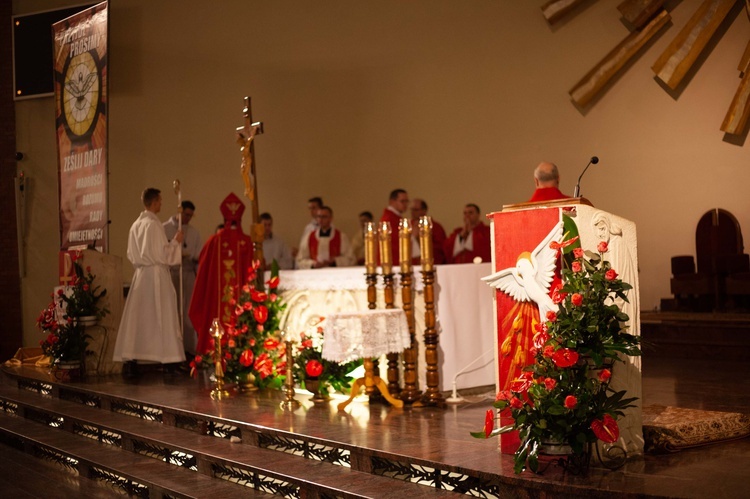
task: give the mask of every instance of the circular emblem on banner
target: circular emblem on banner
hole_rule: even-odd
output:
[[[88,52],[82,52],[69,60],[64,71],[64,83],[61,94],[62,98],[62,116],[67,125],[67,129],[73,140],[89,135],[95,127],[98,115],[99,104],[101,100],[101,81],[95,56]]]

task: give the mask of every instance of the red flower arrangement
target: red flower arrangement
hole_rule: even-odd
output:
[[[244,382],[251,379],[258,388],[281,388],[286,375],[285,345],[277,339],[280,316],[286,306],[276,293],[279,284],[278,265],[272,265],[271,279],[265,283],[269,287],[267,292],[256,289],[257,273],[260,265],[257,260],[249,270],[247,283],[237,290],[239,295],[235,300],[235,290],[227,289],[223,294],[235,307],[234,313],[225,328],[225,333],[221,339],[223,371],[227,381]],[[211,338],[209,351],[195,357],[190,363],[191,372],[194,376],[199,368],[211,368],[215,361],[215,340]]]
[[[572,455],[581,463],[586,463],[590,445],[597,440],[607,443],[616,442],[620,435],[616,417],[623,415],[623,410],[633,406],[634,398],[625,398],[625,391],[616,392],[609,388],[613,362],[624,361],[624,356],[640,356],[639,337],[629,334],[623,325],[630,319],[614,302],[614,296],[627,301],[626,292],[632,287],[618,278],[615,270],[603,258],[608,249],[606,242],[597,244],[598,254],[583,251],[580,247],[571,247],[565,252],[572,254],[573,262],[560,258],[568,268],[562,269],[563,287],[552,291],[552,301],[560,306],[556,312],[548,312],[545,323],[538,325],[533,341],[534,362],[526,367],[519,377],[510,384],[510,389],[498,394],[493,407],[507,412],[514,420],[512,424],[498,428],[490,421],[491,409],[486,416],[483,431],[471,434],[479,439],[510,431],[518,430],[521,443],[515,454],[515,471],[519,473],[527,468],[537,472],[539,455],[543,444],[549,442],[571,446]],[[564,249],[568,244],[552,243],[552,249]]]

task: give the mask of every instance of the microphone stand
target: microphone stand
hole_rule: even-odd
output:
[[[583,176],[591,164],[597,164],[599,160],[597,156],[593,156],[590,160],[585,168],[579,177],[577,183],[575,187],[573,196],[574,198],[578,198],[580,194],[580,183]]]

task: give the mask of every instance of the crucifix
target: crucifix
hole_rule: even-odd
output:
[[[252,122],[251,97],[245,97],[245,108],[243,109],[244,125],[236,128],[237,141],[242,157],[241,172],[245,187],[244,194],[251,201],[252,209],[252,224],[250,234],[254,244],[254,259],[264,262],[262,249],[264,237],[264,228],[260,222],[259,215],[257,180],[254,157],[254,136],[263,133],[263,122]],[[260,274],[262,283],[262,271]]]

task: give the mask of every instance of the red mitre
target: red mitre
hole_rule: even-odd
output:
[[[218,318],[226,329],[233,322],[234,302],[239,295],[239,288],[247,282],[248,270],[252,265],[253,255],[253,244],[250,236],[242,233],[241,220],[245,207],[241,200],[234,193],[230,193],[221,204],[220,209],[224,219],[224,227],[208,239],[201,252],[194,290],[189,309],[189,316],[198,336],[197,353],[202,354],[211,348],[211,339],[209,331],[213,319]]]

